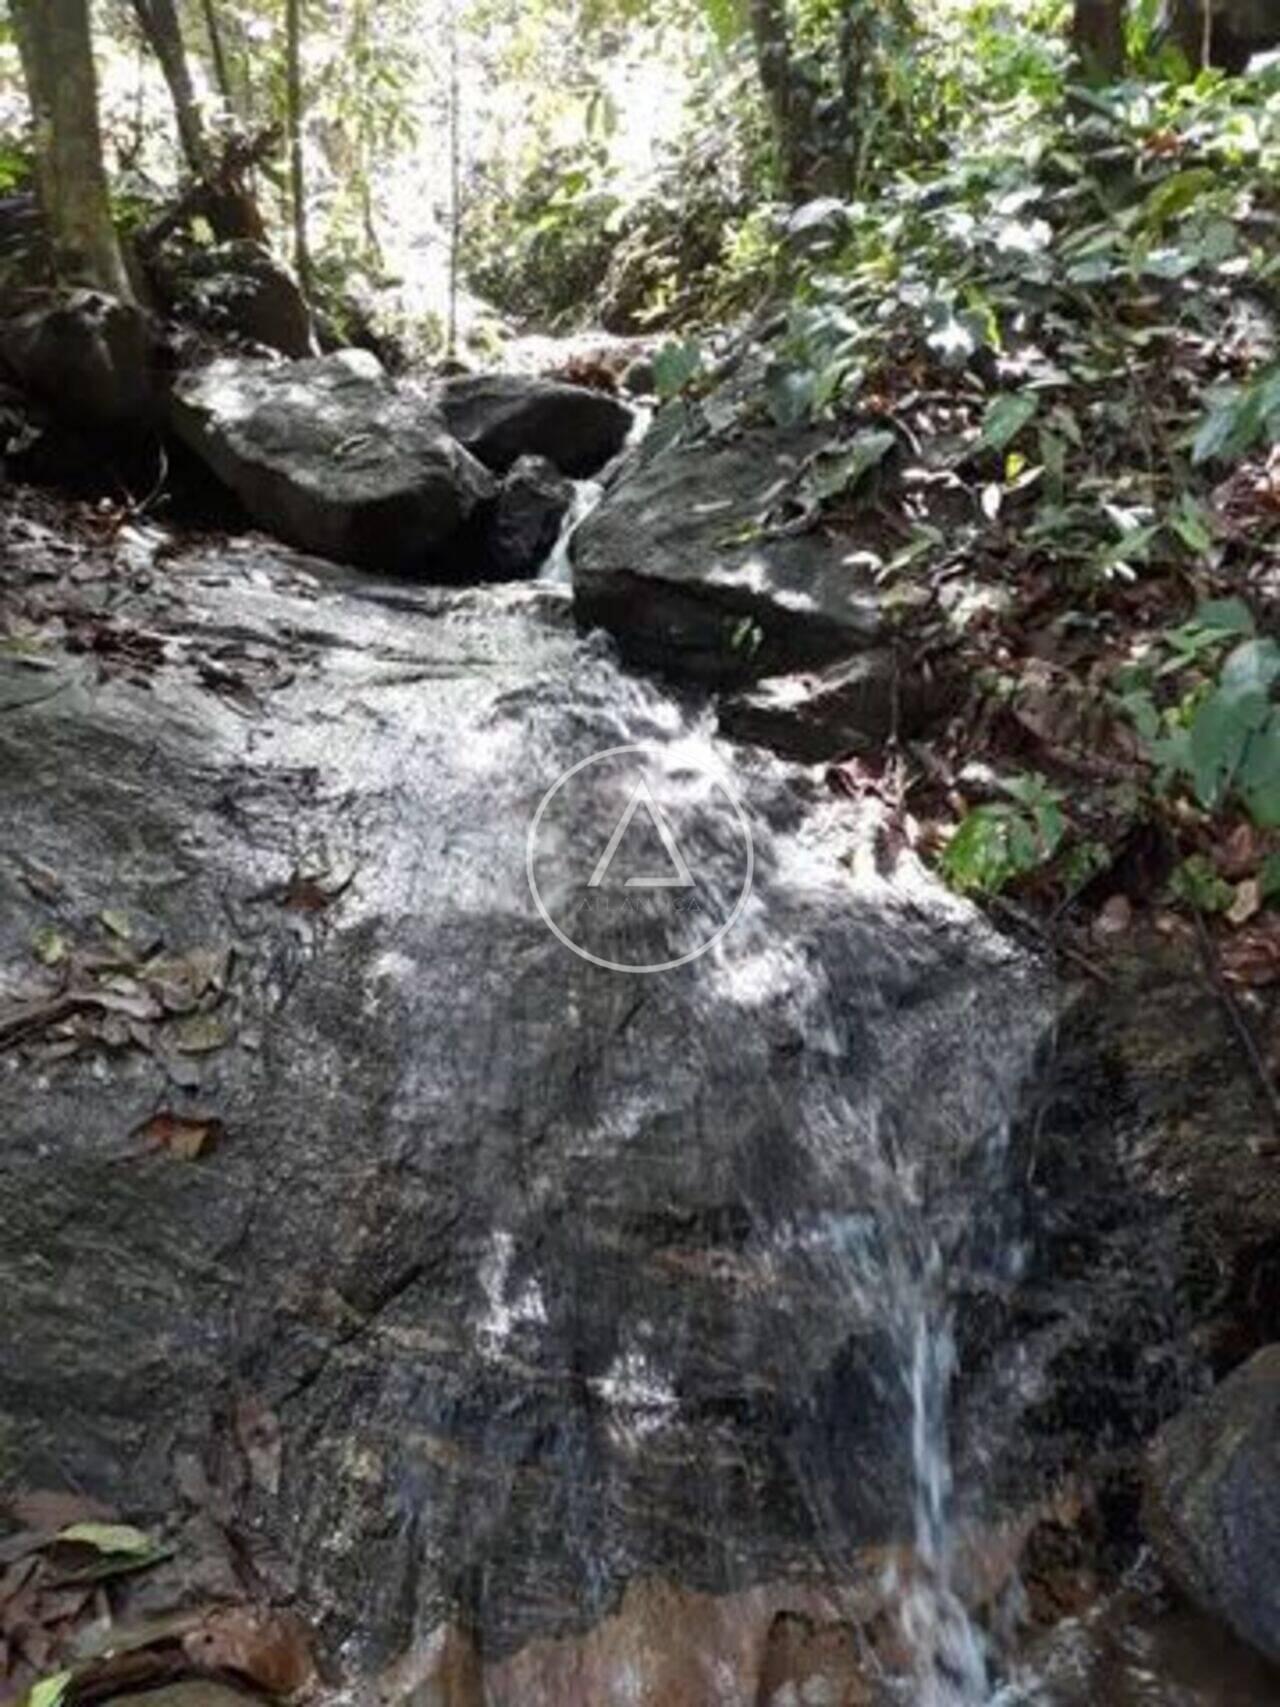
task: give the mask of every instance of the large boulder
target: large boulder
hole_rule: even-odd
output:
[[[563,475],[581,479],[595,474],[622,449],[632,422],[631,411],[617,399],[601,391],[536,377],[497,374],[458,377],[442,382],[435,397],[449,432],[488,467],[502,474],[522,455],[546,457]]]
[[[766,676],[823,666],[875,643],[883,628],[874,587],[852,557],[850,544],[816,525],[803,532],[770,522],[770,509],[781,504],[804,459],[821,441],[759,429],[689,441],[655,433],[621,471],[600,504],[576,530],[572,550],[575,605],[582,622],[612,630],[626,656],[643,665],[716,685],[739,685]]]
[[[1264,1348],[1205,1397],[1179,1414],[1157,1435],[1148,1458],[1144,1514],[1146,1530],[1168,1575],[1194,1603],[1223,1619],[1238,1635],[1275,1661],[1280,1663],[1280,1343]]]
[[[242,338],[289,357],[302,358],[318,353],[308,307],[291,272],[262,245],[246,239],[190,251],[162,270],[161,285],[173,310],[180,316],[221,335]]]
[[[743,1613],[751,1683],[836,1671],[768,1635],[780,1612],[822,1619],[800,1588],[868,1544],[912,1534],[911,1404],[896,1336],[913,1322],[881,1275],[873,1219],[888,1153],[927,1170],[939,1238],[963,1271],[949,1212],[972,1169],[985,1180],[992,1134],[1051,1019],[1037,971],[941,889],[854,889],[839,840],[809,842],[804,781],[770,760],[731,774],[758,846],[753,896],[720,944],[670,973],[629,977],[573,954],[540,917],[527,881],[530,821],[564,772],[623,740],[646,742],[646,774],[706,906],[740,890],[742,842],[689,767],[696,723],[656,684],[629,679],[537,592],[391,586],[251,539],[174,551],[156,577],[123,577],[111,624],[127,654],[48,652],[39,695],[0,715],[0,1028],[4,1142],[0,1146],[0,1436],[8,1485],[83,1489],[149,1530],[193,1507],[321,1627],[336,1674],[367,1673],[454,1619],[490,1664],[527,1653],[504,1700],[530,1707],[605,1707],[621,1694],[564,1687],[573,1652],[528,1650],[612,1618],[631,1583],[653,1617],[626,1617],[592,1644],[620,1690],[629,1629],[644,1648],[649,1707],[714,1698],[672,1691],[657,1632],[665,1618],[687,1658],[732,1656],[736,1619],[642,1587],[658,1578],[708,1596],[776,1585]],[[635,776],[618,759],[551,803],[543,888],[582,892],[631,799]],[[653,960],[704,931],[671,891],[628,892],[616,864],[585,927]],[[642,817],[624,846],[647,858]]]
[[[520,578],[535,574],[555,544],[563,520],[573,501],[573,485],[543,458],[528,456],[519,458],[506,475],[489,526],[487,542],[491,573],[502,578]]]
[[[335,560],[394,573],[434,572],[467,578],[460,554],[448,563],[442,555],[478,510],[495,496],[496,485],[488,471],[442,430],[439,420],[424,400],[397,387],[368,352],[345,351],[321,358],[278,365],[224,358],[177,381],[170,406],[172,427],[238,497],[255,521],[287,542]]]
[[[78,289],[43,293],[22,312],[6,322],[0,335],[0,357],[21,388],[45,404],[56,416],[74,426],[97,429],[152,422],[162,390],[160,367],[161,339],[155,322],[144,310],[98,291]]]

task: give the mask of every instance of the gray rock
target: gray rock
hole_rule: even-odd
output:
[[[164,385],[158,363],[161,346],[159,328],[144,310],[94,290],[45,292],[37,302],[4,324],[0,337],[0,356],[21,387],[46,405],[57,418],[75,427],[104,428],[152,423]]]
[[[1151,1446],[1146,1469],[1145,1528],[1168,1575],[1193,1602],[1224,1620],[1241,1638],[1280,1663],[1280,1343],[1264,1348],[1205,1397],[1189,1406],[1162,1429]]]
[[[489,529],[488,544],[492,572],[501,577],[516,578],[534,575],[554,546],[564,517],[573,502],[573,485],[543,458],[528,456],[516,460],[504,479]]]
[[[189,252],[168,272],[164,284],[175,312],[213,331],[241,337],[290,357],[301,358],[317,354],[309,311],[292,273],[260,244],[244,239]]]
[[[595,474],[621,450],[631,426],[631,410],[607,393],[543,378],[498,374],[461,377],[444,381],[434,394],[449,432],[490,469],[503,473],[522,455],[544,456],[565,476],[582,479]]]
[[[1210,63],[1235,74],[1243,73],[1253,56],[1280,47],[1280,9],[1273,0],[1214,0],[1210,48]],[[1205,34],[1203,0],[1164,0],[1159,27],[1163,37],[1181,49],[1191,67],[1199,67],[1202,60]]]
[[[883,629],[875,590],[864,573],[848,561],[850,546],[816,529],[799,535],[765,534],[760,525],[773,496],[816,442],[756,428],[727,439],[687,442],[653,437],[624,465],[600,504],[575,531],[572,554],[575,605],[582,622],[614,632],[625,656],[646,666],[720,686],[741,685],[766,676],[826,665],[872,644]]]
[[[627,1581],[664,1576],[711,1591],[826,1570],[833,1534],[846,1547],[911,1532],[910,1417],[886,1322],[851,1267],[889,1141],[927,1159],[931,1194],[987,1165],[987,1120],[1006,1103],[1050,1017],[1024,959],[944,896],[898,911],[852,889],[836,848],[789,857],[807,808],[793,772],[769,760],[735,775],[759,848],[754,903],[717,950],[657,978],[622,977],[571,954],[538,917],[525,877],[529,824],[546,792],[569,767],[623,740],[652,744],[656,786],[704,897],[741,880],[740,845],[688,787],[689,721],[656,684],[631,680],[530,588],[446,591],[387,584],[252,540],[167,557],[154,594],[123,589],[116,617],[165,636],[167,659],[149,683],[96,675],[0,718],[0,968],[23,988],[42,977],[31,941],[53,919],[74,946],[96,942],[105,906],[154,921],[171,957],[238,944],[220,1002],[222,1046],[174,1057],[192,1016],[141,1023],[140,1040],[66,1054],[55,1026],[4,1051],[0,1200],[0,1437],[13,1486],[78,1486],[147,1527],[174,1510],[181,1459],[197,1458],[217,1489],[219,1521],[290,1582],[346,1666],[366,1672],[455,1614],[493,1657],[614,1612]],[[585,882],[628,801],[626,779],[605,769],[557,823],[546,859]],[[131,1133],[164,1107],[216,1116],[225,1137],[196,1160],[143,1150]],[[685,916],[660,893],[611,927],[636,949],[683,941]],[[248,1395],[279,1421],[279,1479],[253,1470],[233,1420]],[[232,643],[260,714],[204,683],[192,664]],[[317,913],[280,904],[304,861],[331,902]],[[34,868],[56,871],[64,912],[23,880]],[[175,1059],[200,1074],[198,1093],[169,1081]],[[569,1691],[521,1697],[533,1707],[564,1707]]]
[[[946,684],[921,672],[885,646],[856,655],[816,674],[796,674],[765,679],[746,690],[723,697],[719,707],[719,725],[726,734],[773,748],[777,752],[807,763],[826,761],[886,740],[891,735],[909,736],[918,733],[947,703]]]
[[[443,431],[438,418],[421,398],[399,388],[367,352],[346,351],[313,360],[273,365],[229,358],[182,377],[174,386],[170,417],[175,431],[239,497],[254,521],[287,542],[335,560],[393,573],[422,574],[430,567],[452,579],[468,578],[461,555],[449,564],[441,556],[478,509],[494,497],[497,487],[486,469]]]

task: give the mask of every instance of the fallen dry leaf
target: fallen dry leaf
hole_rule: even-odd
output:
[[[1117,894],[1110,897],[1100,910],[1093,923],[1092,932],[1095,937],[1102,938],[1117,936],[1128,931],[1132,923],[1132,904],[1125,894]]]
[[[136,1129],[133,1135],[142,1141],[144,1149],[153,1151],[163,1149],[184,1160],[193,1160],[207,1153],[226,1136],[224,1124],[216,1118],[180,1115],[170,1110],[160,1110]]]
[[[1257,879],[1246,879],[1237,886],[1234,900],[1225,915],[1228,922],[1237,927],[1245,924],[1259,912],[1262,904],[1260,885]]]
[[[90,1521],[111,1522],[116,1520],[117,1514],[109,1505],[85,1495],[68,1491],[36,1489],[16,1492],[7,1502],[7,1509],[19,1522],[33,1529],[59,1530],[73,1524]]]
[[[206,1670],[232,1670],[272,1695],[291,1697],[315,1682],[316,1673],[304,1627],[299,1619],[288,1613],[235,1607],[215,1610],[205,1616],[198,1627],[183,1638],[183,1649],[190,1661]]]
[[[326,889],[317,877],[294,871],[280,895],[280,904],[288,910],[312,914],[325,911],[344,893],[354,879],[352,875]]]
[[[1267,852],[1267,839],[1265,834],[1250,823],[1242,822],[1235,826],[1213,853],[1214,864],[1221,875],[1229,881],[1238,881],[1256,872]]]
[[[1219,945],[1219,961],[1223,974],[1234,983],[1253,988],[1262,988],[1280,980],[1280,914],[1270,911],[1252,920]]]

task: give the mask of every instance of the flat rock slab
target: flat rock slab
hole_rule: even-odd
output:
[[[475,512],[494,498],[497,486],[488,471],[443,429],[438,415],[424,399],[397,386],[366,351],[343,351],[322,358],[273,364],[227,358],[179,378],[170,405],[171,425],[184,441],[239,498],[252,519],[283,541],[337,561],[387,573],[465,580],[476,575],[480,554],[468,549],[462,533]]]
[[[633,422],[632,411],[608,393],[538,377],[500,374],[461,377],[443,382],[432,394],[450,433],[488,467],[502,474],[523,455],[540,456],[569,478],[587,478],[596,473],[622,449]]]
[[[723,439],[648,441],[624,465],[602,501],[577,529],[572,541],[574,600],[582,623],[606,628],[616,636],[624,656],[652,669],[718,686],[742,685],[762,677],[825,665],[873,644],[884,632],[878,598],[868,576],[851,561],[851,546],[818,528],[799,535],[767,529],[767,513],[814,443],[755,428]]]
[[[1265,1348],[1225,1379],[1211,1394],[1188,1407],[1161,1430],[1148,1456],[1144,1524],[1165,1571],[1193,1602],[1224,1620],[1239,1636],[1280,1664],[1280,1343]]]

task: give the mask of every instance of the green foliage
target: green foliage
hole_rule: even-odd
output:
[[[539,159],[509,191],[481,179],[472,192],[472,204],[463,239],[463,264],[472,287],[500,310],[528,321],[558,322],[575,314],[594,299],[608,270],[617,243],[620,203],[603,185],[608,152],[602,142],[583,147],[563,148]]]
[[[1217,396],[1194,438],[1193,456],[1197,464],[1214,460],[1235,461],[1260,443],[1267,445],[1280,441],[1280,363],[1257,376],[1249,385],[1228,389]]]
[[[985,413],[977,448],[1003,452],[1035,417],[1039,409],[1039,399],[1033,394],[1003,394],[992,401]]]
[[[1226,912],[1232,904],[1235,893],[1233,886],[1218,874],[1211,860],[1203,854],[1194,854],[1179,863],[1172,874],[1169,885],[1172,896],[1200,912],[1210,914]]]
[[[1061,794],[1037,774],[1019,774],[999,783],[1008,800],[980,805],[969,812],[953,834],[942,855],[941,868],[946,879],[958,891],[992,895],[1050,862],[1059,851],[1066,833]]]
[[[654,386],[660,401],[669,401],[681,395],[703,370],[703,353],[700,345],[692,339],[677,343],[666,343],[653,357]]]
[[[25,1707],[60,1707],[75,1674],[69,1669],[43,1677],[32,1685],[25,1699]]]
[[[33,160],[25,141],[12,136],[0,134],[0,194],[6,195],[26,185],[30,178],[33,168]]]
[[[1280,680],[1280,644],[1270,637],[1257,637],[1250,610],[1238,598],[1204,603],[1190,621],[1164,635],[1164,655],[1155,666],[1128,672],[1118,700],[1137,728],[1157,769],[1158,784],[1163,790],[1185,782],[1204,811],[1215,812],[1237,800],[1261,828],[1280,828],[1280,704],[1276,704],[1276,688]],[[1156,697],[1160,685],[1173,683],[1178,698],[1164,704]]]

